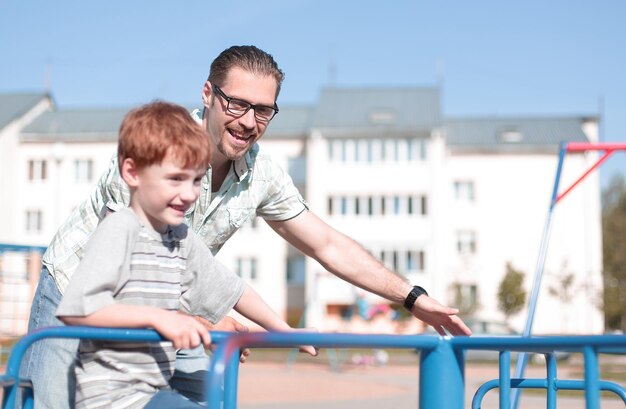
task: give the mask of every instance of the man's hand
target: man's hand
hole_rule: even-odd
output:
[[[246,326],[240,323],[231,317],[227,316],[220,321],[215,324],[215,330],[230,332],[249,332],[249,328]],[[240,359],[239,359],[241,363],[244,363],[251,352],[249,348],[241,349]]]
[[[442,305],[434,299],[424,294],[417,298],[411,312],[414,316],[431,326],[441,335],[447,335],[446,330],[452,335],[471,335],[471,331],[461,319],[455,314],[458,314],[458,309],[447,307]]]

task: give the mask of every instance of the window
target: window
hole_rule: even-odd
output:
[[[47,176],[47,162],[44,160],[28,160],[28,181],[37,181],[46,180]]]
[[[425,254],[423,250],[417,250],[413,251],[407,251],[405,262],[406,260],[405,272],[409,273],[414,272],[423,272],[425,268]]]
[[[305,256],[298,255],[293,257],[289,257],[287,261],[287,282],[291,284],[305,284]]]
[[[299,157],[288,158],[288,173],[296,185],[300,184],[303,185],[306,183],[307,174],[306,169],[306,158],[302,156],[297,156]]]
[[[518,143],[522,142],[523,138],[522,132],[517,129],[504,129],[500,131],[497,138],[499,142],[506,143]]]
[[[346,162],[346,140],[333,140],[329,142],[329,160],[332,162]]]
[[[89,159],[78,159],[74,161],[74,166],[75,182],[91,182],[93,179],[93,160]]]
[[[407,160],[410,161],[414,161],[418,156],[416,152],[416,141],[412,139],[408,139],[406,142],[407,156]]]
[[[419,158],[422,160],[426,160],[427,156],[427,151],[426,140],[420,138],[418,147],[419,149]]]
[[[407,202],[407,214],[411,215],[415,214],[419,214],[425,216],[428,212],[428,201],[426,195],[421,195],[419,196],[409,196]]]
[[[420,249],[418,250],[414,250],[391,248],[385,248],[378,250],[368,250],[373,256],[378,258],[386,267],[395,271],[401,274],[421,273],[425,271],[425,251]]]
[[[455,298],[455,303],[454,305],[462,311],[471,312],[475,310],[478,305],[478,301],[477,286],[474,284],[466,284],[456,283],[454,286],[456,291]]]
[[[31,233],[40,233],[42,230],[42,210],[27,210],[26,213],[26,232]]]
[[[394,196],[393,199],[393,211],[394,215],[400,215],[401,213],[401,198],[398,196]]]
[[[238,276],[244,279],[255,280],[257,277],[257,260],[251,257],[249,258],[237,258],[237,263],[236,272]]]
[[[342,215],[346,215],[348,212],[348,202],[346,197],[341,197],[340,202],[340,207],[341,205],[340,212]]]
[[[474,185],[473,181],[454,181],[454,196],[457,201],[469,202],[473,202],[475,197],[474,196]]]
[[[472,231],[461,231],[457,233],[457,252],[462,255],[473,254],[476,252],[476,242],[475,233]]]

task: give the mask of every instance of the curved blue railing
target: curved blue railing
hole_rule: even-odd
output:
[[[329,348],[371,347],[378,348],[413,349],[420,351],[419,407],[425,409],[464,409],[465,382],[464,369],[465,364],[464,351],[474,349],[500,351],[499,378],[484,383],[475,393],[471,408],[478,409],[486,392],[499,387],[500,409],[510,409],[512,389],[539,388],[547,390],[547,409],[556,408],[556,391],[561,390],[584,390],[587,409],[600,408],[600,391],[610,391],[626,402],[626,389],[621,385],[600,379],[598,354],[626,354],[626,335],[590,336],[506,337],[442,337],[431,335],[384,335],[309,333],[305,332],[289,333],[270,332],[241,334],[220,332],[211,332],[213,342],[219,345],[212,358],[206,380],[206,390],[209,408],[233,409],[237,407],[237,390],[239,359],[239,351],[246,347],[282,347],[291,348],[297,345],[312,345]],[[11,352],[4,375],[0,375],[0,383],[4,390],[3,408],[33,408],[32,390],[28,380],[19,380],[19,371],[24,352],[33,343],[45,338],[75,338],[97,340],[151,342],[164,340],[155,330],[95,328],[91,327],[51,327],[38,330],[25,336],[16,343]],[[511,351],[540,353],[546,355],[546,377],[537,379],[510,379]],[[584,380],[565,380],[557,378],[555,351],[581,352],[584,359]]]

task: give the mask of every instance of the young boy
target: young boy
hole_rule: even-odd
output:
[[[148,343],[133,343],[80,341],[79,360],[75,370],[77,379],[76,408],[108,407],[125,408],[197,408],[201,406],[168,389],[168,381],[173,374],[176,350],[197,347],[201,342],[206,348],[211,342],[209,333],[192,315],[201,316],[214,323],[223,318],[232,308],[268,330],[288,331],[292,330],[259,296],[238,277],[219,264],[205,245],[183,222],[184,214],[194,205],[210,159],[210,145],[207,135],[183,107],[163,102],[154,102],[131,111],[120,126],[118,153],[120,173],[130,189],[130,206],[106,217],[97,228],[56,312],[59,319],[68,325],[135,328],[152,327],[170,342]],[[316,356],[315,349],[309,346],[301,349]]]

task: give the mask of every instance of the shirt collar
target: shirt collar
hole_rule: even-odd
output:
[[[248,172],[252,170],[252,158],[249,150],[241,159],[236,160],[233,164],[233,169],[237,178],[240,182],[247,176]]]

